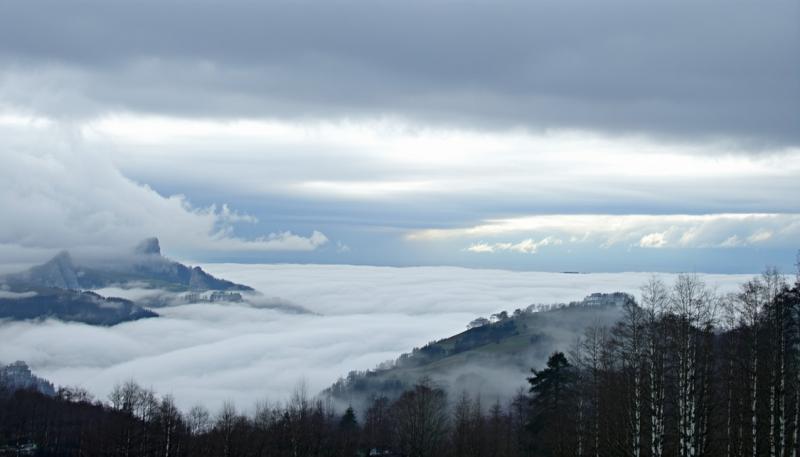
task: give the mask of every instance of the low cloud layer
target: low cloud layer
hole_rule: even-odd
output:
[[[202,266],[213,274],[252,285],[268,296],[275,296],[323,315],[296,315],[232,304],[185,305],[158,309],[163,317],[122,324],[109,328],[57,322],[0,324],[0,361],[27,360],[36,372],[60,384],[82,384],[101,398],[106,396],[114,384],[132,377],[162,393],[173,393],[184,409],[198,402],[216,408],[228,399],[245,408],[262,399],[281,400],[289,396],[299,380],[304,379],[313,392],[319,391],[352,369],[368,369],[432,340],[460,332],[474,318],[535,303],[569,302],[592,292],[626,291],[635,293],[650,275],[643,273],[574,275],[551,273],[532,273],[440,267],[400,268],[378,267],[213,264]],[[703,275],[706,280],[722,292],[734,290],[747,276]]]

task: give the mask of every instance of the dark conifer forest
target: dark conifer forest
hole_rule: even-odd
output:
[[[229,403],[213,413],[200,406],[181,412],[170,395],[162,396],[131,381],[117,386],[107,399],[95,399],[81,388],[62,388],[53,397],[30,391],[4,391],[0,397],[0,455],[167,457],[192,456],[350,456],[369,455],[418,457],[439,456],[512,457],[516,456],[571,457],[627,456],[638,457],[749,456],[796,457],[800,430],[800,283],[791,284],[772,269],[742,285],[738,293],[721,297],[694,275],[682,275],[669,287],[655,278],[643,286],[640,302],[625,305],[622,319],[612,327],[589,327],[573,345],[551,355],[546,366],[531,370],[527,390],[509,394],[510,401],[481,398],[468,393],[446,392],[426,378],[396,398],[376,397],[364,411],[338,407],[324,398],[311,396],[302,389],[284,403],[251,405],[246,414]]]

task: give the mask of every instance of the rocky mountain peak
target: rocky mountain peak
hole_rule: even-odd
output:
[[[158,238],[152,237],[144,240],[137,245],[134,250],[135,254],[146,255],[161,255],[160,244]]]
[[[79,289],[76,270],[70,254],[66,251],[62,251],[46,263],[37,267],[32,268],[28,273],[29,279],[41,285],[49,287],[55,287],[67,289]]]
[[[49,264],[57,265],[61,268],[71,269],[75,267],[73,263],[72,258],[68,251],[62,250],[49,261],[46,263]]]

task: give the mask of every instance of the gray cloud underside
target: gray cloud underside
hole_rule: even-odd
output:
[[[800,120],[800,38],[797,2],[701,2],[680,1],[645,3],[630,1],[588,2],[338,2],[300,3],[151,1],[130,3],[94,1],[46,2],[6,2],[0,8],[0,103],[69,118],[123,110],[217,117],[367,117],[390,115],[475,127],[522,126],[534,129],[568,127],[613,131],[639,131],[668,136],[732,136],[762,144],[798,144]]]
[[[162,317],[123,324],[108,328],[50,321],[43,323],[0,323],[0,363],[24,358],[36,372],[60,384],[82,384],[100,397],[105,397],[115,383],[132,377],[162,393],[173,393],[183,409],[199,402],[215,409],[228,399],[245,408],[260,399],[285,400],[302,378],[313,392],[317,392],[351,370],[371,368],[425,343],[460,332],[472,318],[537,303],[568,302],[595,291],[608,292],[620,290],[638,294],[638,289],[649,277],[649,273],[599,274],[579,275],[438,267],[397,268],[385,267],[214,264],[202,266],[214,274],[253,285],[267,296],[278,296],[323,315],[296,315],[232,304],[185,305],[158,309]],[[702,275],[709,285],[718,286],[720,293],[735,290],[747,275]],[[663,279],[670,284],[675,275],[664,274]]]

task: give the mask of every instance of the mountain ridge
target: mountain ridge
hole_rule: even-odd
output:
[[[159,317],[150,308],[158,303],[138,303],[128,299],[102,296],[92,290],[115,286],[157,289],[175,293],[182,292],[193,294],[210,291],[219,291],[241,297],[237,292],[255,292],[251,287],[214,277],[198,266],[190,267],[162,256],[159,240],[154,237],[143,240],[128,253],[102,261],[93,265],[76,262],[68,251],[62,251],[43,264],[34,266],[22,272],[0,276],[0,319],[23,320],[42,320],[51,318],[67,321],[106,326],[146,318]]]
[[[370,370],[352,371],[322,392],[337,401],[359,408],[368,403],[372,396],[396,397],[422,379],[427,379],[453,393],[461,391],[479,392],[489,398],[502,397],[512,394],[519,388],[532,367],[542,366],[552,352],[572,345],[577,337],[582,336],[586,328],[595,325],[612,325],[618,320],[626,303],[635,303],[634,297],[626,293],[616,292],[611,294],[593,293],[582,300],[566,304],[544,305],[531,305],[524,309],[518,309],[510,314],[505,311],[492,315],[492,320],[479,318],[470,323],[465,331],[434,341]]]
[[[151,288],[162,288],[167,290],[185,292],[200,292],[210,290],[253,292],[251,287],[214,277],[198,266],[191,267],[172,260],[162,255],[158,238],[152,237],[142,241],[128,254],[109,259],[100,263],[101,267],[95,265],[76,263],[68,251],[62,251],[45,263],[31,268],[24,272],[0,276],[0,284],[6,284],[13,290],[37,287],[68,289],[77,290],[96,289],[129,283],[145,284]]]

